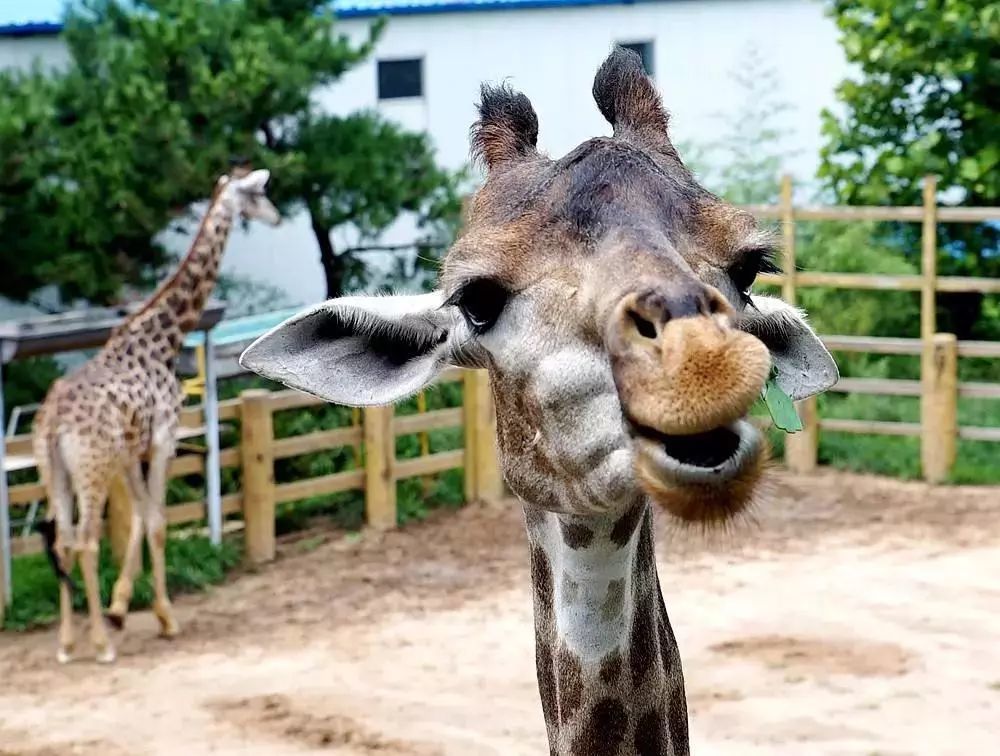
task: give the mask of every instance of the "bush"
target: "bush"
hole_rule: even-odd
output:
[[[238,541],[227,539],[216,549],[205,536],[190,536],[169,538],[166,545],[167,579],[170,595],[194,592],[221,582],[227,572],[239,564],[242,550]],[[59,592],[58,581],[45,555],[40,553],[15,558],[11,569],[15,593],[3,626],[5,630],[21,631],[48,624],[59,617]],[[99,556],[99,581],[103,606],[107,606],[118,571],[114,564],[108,544],[103,542]],[[130,609],[142,609],[151,606],[153,595],[148,557],[144,548],[144,569],[135,582]],[[87,606],[78,565],[72,573],[77,589],[74,595],[74,610],[83,611]]]

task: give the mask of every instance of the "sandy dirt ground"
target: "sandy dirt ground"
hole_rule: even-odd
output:
[[[172,642],[155,638],[155,621],[147,612],[132,615],[113,668],[82,660],[64,668],[54,664],[55,630],[0,638],[0,754],[25,756],[151,754],[334,754],[400,756],[545,754],[544,729],[535,685],[526,545],[518,506],[472,507],[397,532],[350,537],[319,529],[282,544],[278,562],[204,594],[177,600],[184,636]],[[1000,488],[929,488],[921,484],[831,473],[807,477],[779,474],[755,525],[713,538],[672,530],[666,517],[659,517],[658,554],[666,601],[684,658],[695,754],[996,754],[1000,743]]]

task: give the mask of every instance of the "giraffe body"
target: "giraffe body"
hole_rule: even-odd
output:
[[[113,661],[114,651],[103,620],[97,581],[97,557],[103,509],[113,480],[121,478],[132,504],[129,542],[108,615],[113,624],[122,627],[131,597],[134,578],[139,570],[143,535],[149,542],[155,590],[154,609],[166,637],[179,632],[167,595],[164,550],[166,535],[165,491],[168,465],[174,454],[183,394],[173,366],[186,333],[193,329],[215,284],[228,235],[235,217],[259,218],[276,223],[280,216],[263,194],[268,177],[266,170],[230,177],[222,177],[189,251],[176,270],[141,308],[114,329],[107,343],[90,361],[52,385],[36,417],[33,442],[40,475],[47,492],[50,526],[47,530],[62,574],[66,575],[79,555],[91,621],[91,638],[100,661]],[[74,643],[70,584],[67,576],[60,584],[61,623],[58,657],[62,663],[71,659]]]
[[[487,179],[470,204],[466,227],[445,257],[437,292],[414,296],[340,298],[298,314],[259,339],[240,358],[245,367],[338,404],[387,404],[417,392],[448,365],[488,369],[493,390],[500,457],[505,479],[523,503],[530,547],[539,688],[552,756],[676,756],[689,753],[687,712],[679,652],[662,597],[653,552],[652,513],[655,508],[682,523],[710,526],[735,520],[753,504],[767,457],[767,444],[746,414],[773,369],[778,384],[795,400],[821,392],[838,379],[835,363],[797,310],[780,300],[750,294],[751,283],[768,262],[774,243],[750,214],[729,205],[697,184],[669,140],[667,115],[637,56],[617,48],[597,72],[592,94],[615,133],[586,141],[561,159],[552,159],[537,151],[538,120],[528,98],[505,87],[483,87],[472,150],[487,166]]]

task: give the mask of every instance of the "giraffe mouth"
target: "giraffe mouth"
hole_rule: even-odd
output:
[[[756,428],[745,420],[741,420],[700,433],[683,435],[663,433],[647,426],[633,424],[636,441],[642,454],[652,463],[661,477],[676,484],[709,483],[722,483],[737,477],[749,466],[755,463],[762,445],[762,438]]]
[[[739,447],[740,436],[736,430],[730,427],[719,427],[706,432],[686,435],[675,435],[663,433],[647,427],[641,427],[639,431],[643,437],[659,442],[667,456],[683,464],[696,467],[713,468],[722,464],[736,453]]]

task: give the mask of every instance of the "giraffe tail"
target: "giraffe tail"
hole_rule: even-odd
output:
[[[72,506],[72,499],[64,501],[68,494],[62,490],[66,485],[65,467],[56,443],[43,436],[36,436],[34,448],[40,476],[48,497],[47,518],[35,524],[35,529],[42,537],[47,558],[59,581],[63,582],[73,595],[76,591],[75,583],[64,567],[56,551],[57,531],[56,512],[59,507]],[[52,484],[60,481],[64,482],[61,488]],[[38,415],[35,423],[39,422]]]
[[[56,521],[51,517],[36,523],[35,528],[42,536],[46,555],[58,579],[65,584],[73,595],[76,591],[76,586],[72,578],[63,567],[55,548],[56,538]]]

